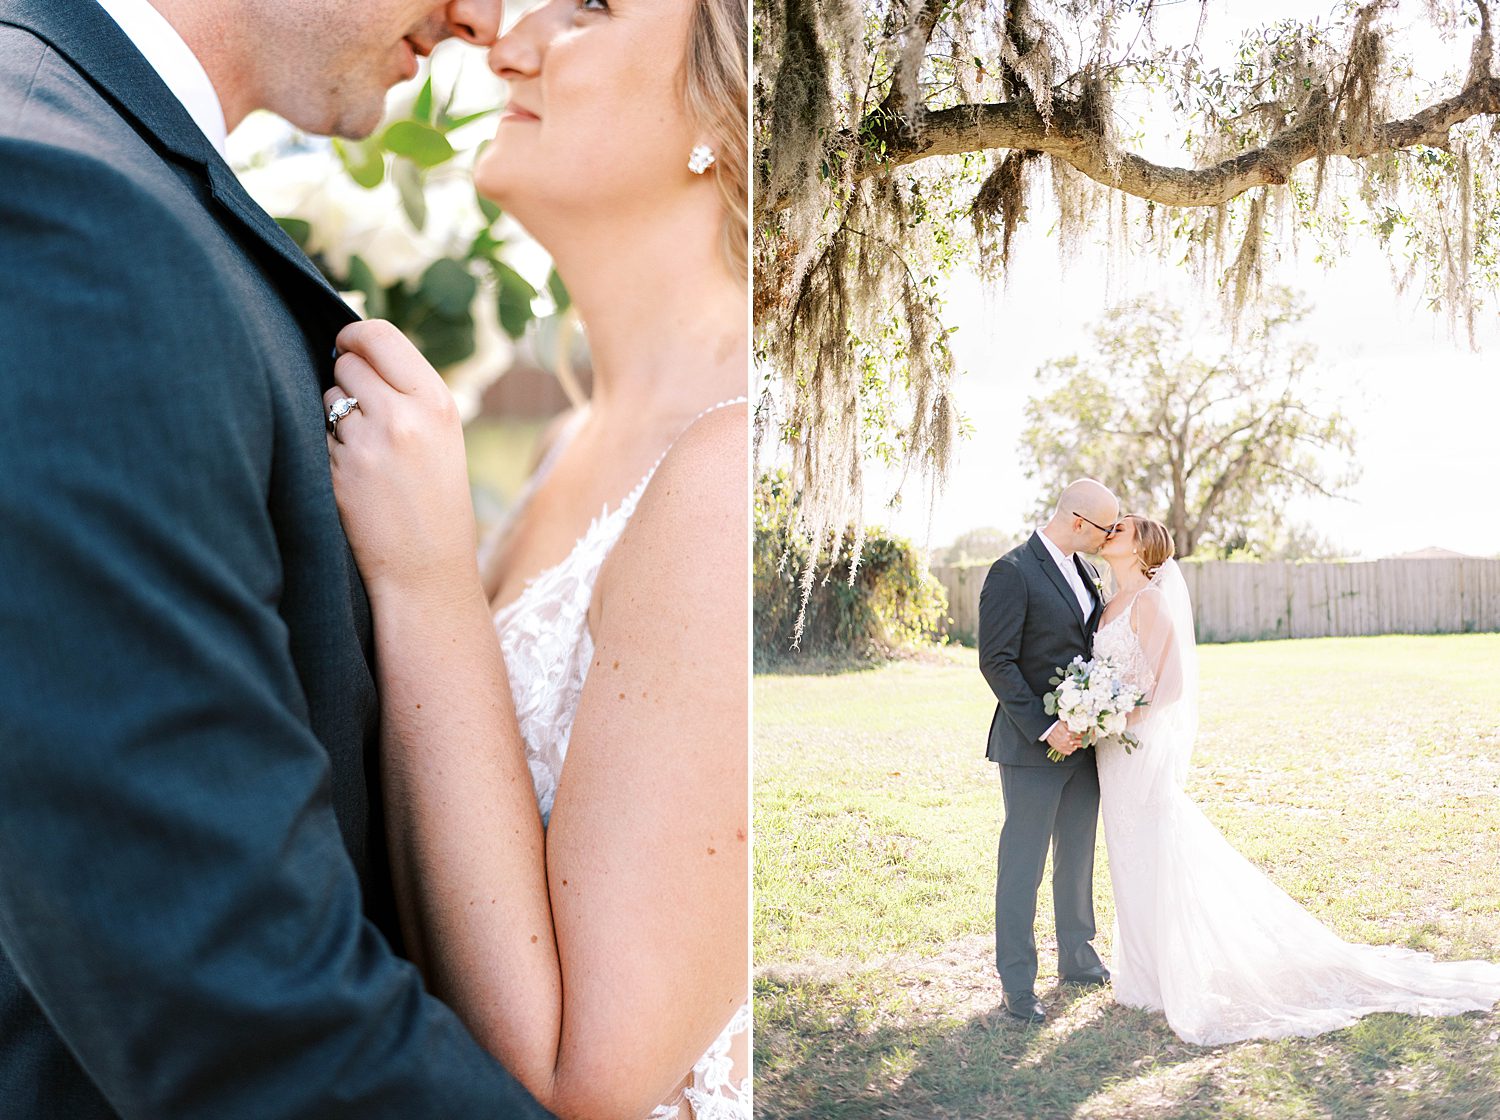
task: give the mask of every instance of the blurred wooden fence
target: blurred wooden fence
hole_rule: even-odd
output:
[[[1452,633],[1500,630],[1500,559],[1399,559],[1358,562],[1297,563],[1283,562],[1251,563],[1216,561],[1182,565],[1195,608],[1198,641],[1212,642],[1404,633]],[[979,594],[989,565],[934,567],[933,573],[948,591],[950,618],[949,633],[959,640],[972,641],[977,633]]]

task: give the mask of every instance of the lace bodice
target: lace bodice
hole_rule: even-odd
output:
[[[494,614],[494,621],[510,681],[515,711],[544,826],[548,824],[563,768],[574,719],[595,648],[587,617],[595,583],[606,558],[624,530],[667,451],[612,511],[606,504],[562,561],[531,578],[518,598]],[[749,1031],[750,1011],[748,1003],[737,1012],[692,1072],[692,1082],[683,1095],[695,1120],[750,1120],[750,1079],[733,1083],[731,1049],[736,1036]],[[570,423],[531,478],[511,516],[517,518],[578,427]],[[657,1107],[649,1120],[677,1120],[681,1113],[679,1104]],[[693,423],[714,410],[743,402],[741,398],[712,406],[694,418]]]
[[[1102,657],[1121,667],[1123,679],[1147,694],[1155,683],[1153,673],[1142,646],[1130,622],[1130,609],[1128,608],[1096,631],[1093,646],[1094,657]]]
[[[654,473],[654,467],[612,511],[603,507],[563,561],[531,578],[518,598],[496,613],[494,620],[509,676],[517,721],[527,749],[527,758],[544,825],[549,822],[573,722],[595,646],[586,621],[597,575]]]

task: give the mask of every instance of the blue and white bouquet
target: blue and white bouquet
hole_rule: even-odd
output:
[[[1050,681],[1057,688],[1043,697],[1047,714],[1056,716],[1070,731],[1082,735],[1083,747],[1092,747],[1106,739],[1118,739],[1129,753],[1139,746],[1138,738],[1127,729],[1127,714],[1145,703],[1143,691],[1126,682],[1119,666],[1106,657],[1087,660],[1080,654],[1065,669],[1060,667]],[[1049,746],[1047,758],[1056,763],[1065,756]]]

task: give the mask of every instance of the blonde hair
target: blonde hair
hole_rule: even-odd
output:
[[[722,252],[732,275],[748,279],[748,183],[749,161],[748,14],[746,0],[697,0],[690,29],[682,92],[687,112],[706,135],[717,159],[709,171],[718,184],[725,213],[722,236]]]
[[[1175,545],[1169,529],[1162,523],[1135,515],[1129,515],[1135,529],[1137,559],[1142,570],[1148,578],[1153,578],[1164,563],[1175,555]]]

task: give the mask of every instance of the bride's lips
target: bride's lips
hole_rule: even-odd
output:
[[[513,99],[507,105],[505,110],[500,119],[501,123],[509,122],[518,123],[533,123],[539,121],[539,115]]]

